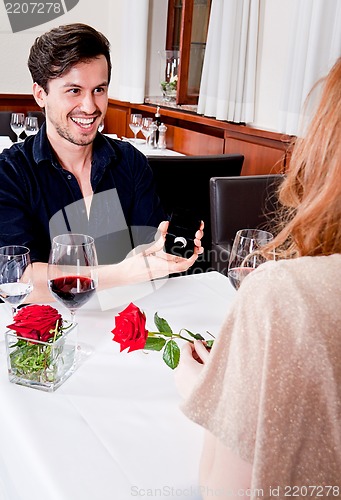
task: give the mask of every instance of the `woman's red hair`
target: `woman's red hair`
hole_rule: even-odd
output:
[[[298,138],[295,143],[288,173],[279,190],[279,200],[283,208],[281,212],[282,222],[281,230],[271,244],[267,245],[266,250],[275,250],[279,258],[290,258],[309,255],[309,256],[328,255],[335,253],[341,253],[341,58],[339,58],[325,79],[322,96],[317,110],[304,138]]]

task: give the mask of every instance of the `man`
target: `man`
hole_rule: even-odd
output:
[[[70,231],[94,235],[100,263],[108,265],[101,286],[138,282],[185,270],[193,264],[201,251],[199,239],[193,256],[189,259],[177,259],[162,252],[167,223],[160,224],[165,215],[155,192],[151,170],[145,157],[128,143],[109,139],[98,133],[98,128],[103,121],[107,108],[111,66],[108,39],[88,25],[73,24],[56,28],[36,39],[30,51],[28,65],[33,81],[33,95],[38,105],[44,110],[46,121],[37,135],[4,151],[0,156],[0,245],[21,244],[30,248],[35,274],[35,295],[43,298],[46,291],[46,266],[53,236]],[[130,259],[124,259],[130,250],[138,244],[150,242],[158,225],[162,234],[158,242],[141,252],[134,251]],[[195,236],[202,238],[201,230]]]

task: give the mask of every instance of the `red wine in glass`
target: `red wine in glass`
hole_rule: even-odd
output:
[[[89,300],[94,293],[97,285],[93,279],[81,276],[66,276],[58,278],[49,281],[49,287],[52,295],[70,309],[78,309]]]
[[[81,234],[68,233],[54,237],[52,244],[48,266],[48,284],[51,294],[66,307],[70,310],[72,321],[74,321],[75,312],[87,302],[94,294],[98,283],[97,268],[97,258],[93,237]]]

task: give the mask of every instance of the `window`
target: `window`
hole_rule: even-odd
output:
[[[197,104],[206,43],[209,19],[211,4],[211,0],[169,0],[168,7],[167,32],[166,45],[166,50],[178,50],[180,58],[180,66],[178,74],[177,96],[176,100],[177,104]]]

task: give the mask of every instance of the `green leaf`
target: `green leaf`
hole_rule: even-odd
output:
[[[163,359],[168,366],[172,369],[174,369],[178,366],[180,358],[180,350],[177,344],[174,340],[169,340],[166,344],[163,354]]]
[[[205,340],[203,336],[200,334],[199,333],[195,334],[188,330],[183,328],[182,331],[186,331],[190,336],[198,340]]]
[[[206,345],[208,348],[212,348],[213,344],[214,344],[214,340],[208,340],[206,341]]]
[[[163,338],[159,337],[151,337],[153,338],[148,337],[146,343],[144,347],[145,350],[148,350],[161,351],[164,346],[166,342],[167,341]]]
[[[157,328],[160,333],[173,333],[171,328],[168,323],[165,319],[158,316],[157,311],[154,316],[154,322]]]

